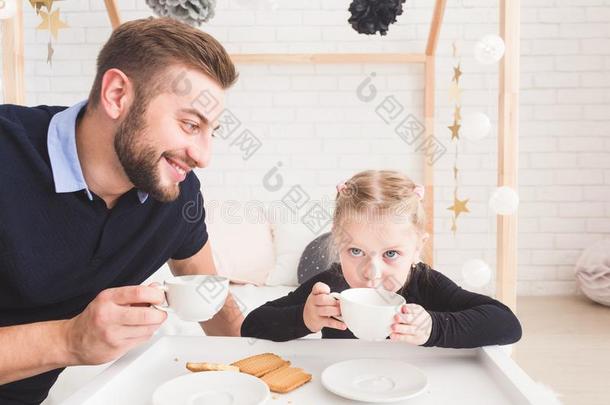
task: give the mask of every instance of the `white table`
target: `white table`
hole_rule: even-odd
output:
[[[203,361],[229,363],[247,356],[267,352],[273,352],[291,361],[295,367],[301,367],[314,376],[311,382],[289,394],[273,394],[268,404],[345,404],[352,403],[325,390],[320,381],[321,372],[328,366],[339,361],[357,358],[390,358],[404,360],[422,369],[428,378],[429,384],[426,392],[419,396],[399,403],[412,405],[435,404],[513,404],[542,404],[547,403],[538,387],[500,347],[494,346],[477,349],[448,349],[416,347],[400,342],[368,342],[357,340],[334,340],[304,339],[281,343],[246,338],[173,336],[159,338],[120,359],[66,401],[64,405],[141,405],[149,405],[151,396],[156,387],[172,378],[189,373],[185,368],[186,361]]]

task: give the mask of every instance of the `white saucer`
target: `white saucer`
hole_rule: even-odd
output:
[[[348,399],[367,402],[395,402],[414,397],[424,392],[427,386],[427,377],[420,369],[405,362],[388,359],[360,359],[358,360],[350,360],[336,363],[328,367],[322,372],[321,379],[322,384],[326,389],[335,394]]]
[[[209,371],[184,375],[166,382],[154,391],[152,401],[154,405],[206,405],[210,404],[219,405],[261,405],[270,397],[269,387],[261,380],[248,374],[230,371]]]

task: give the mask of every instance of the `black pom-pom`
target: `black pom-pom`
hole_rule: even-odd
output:
[[[362,34],[373,35],[378,31],[382,35],[386,35],[390,24],[396,22],[396,17],[402,14],[403,10],[403,3],[407,0],[353,0],[349,8],[351,16],[348,21],[357,32]]]

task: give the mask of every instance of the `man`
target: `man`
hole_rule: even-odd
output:
[[[216,273],[206,230],[200,184],[192,169],[205,167],[210,160],[212,135],[224,103],[224,93],[237,79],[236,70],[225,50],[215,39],[201,31],[172,20],[151,18],[125,23],[114,32],[99,54],[97,72],[88,100],[69,108],[41,106],[30,108],[8,105],[0,107],[0,404],[40,404],[63,368],[74,364],[99,364],[113,360],[150,338],[166,318],[166,314],[149,305],[163,303],[165,295],[153,286],[138,285],[167,261],[174,275]],[[206,333],[213,335],[238,335],[243,318],[231,295],[216,317],[201,324]]]

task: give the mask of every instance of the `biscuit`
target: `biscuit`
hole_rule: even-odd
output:
[[[262,376],[261,378],[269,387],[271,391],[278,393],[287,393],[303,385],[312,379],[312,375],[305,372],[301,368],[287,367],[283,367],[270,372]]]
[[[240,371],[252,375],[256,377],[260,377],[279,368],[289,366],[290,362],[282,359],[282,358],[272,353],[264,353],[257,355],[248,357],[233,363],[230,365],[238,367]]]
[[[240,371],[239,367],[232,365],[227,365],[219,363],[213,363],[203,362],[199,363],[195,362],[186,362],[186,368],[191,371],[195,372],[208,371],[233,371],[238,372]]]

